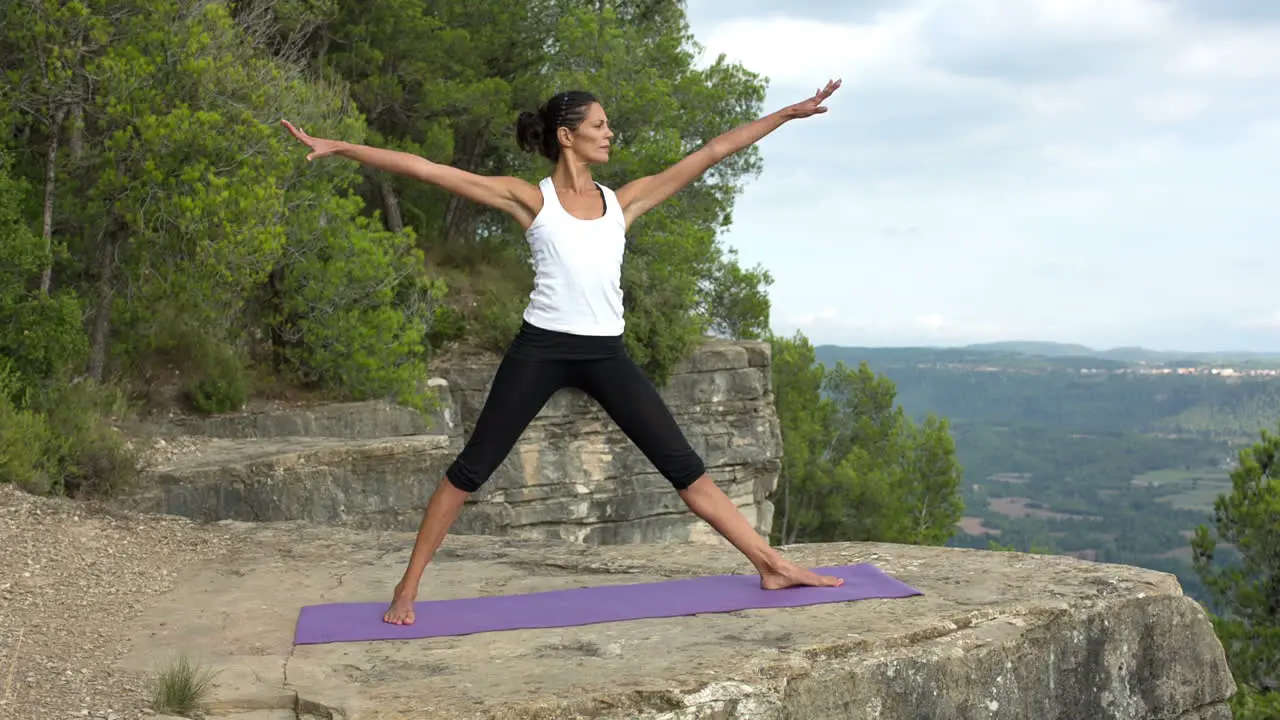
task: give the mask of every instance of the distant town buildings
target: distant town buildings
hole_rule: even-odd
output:
[[[1060,366],[1022,366],[977,364],[962,362],[923,362],[914,364],[918,368],[951,369],[972,372],[1040,374],[1059,372],[1067,372],[1088,375],[1150,375],[1213,376],[1225,378],[1247,378],[1280,379],[1280,368],[1240,368],[1210,366],[1176,367],[1137,364],[1123,367],[1086,367],[1072,368]]]
[[[1273,368],[1239,369],[1227,367],[1214,367],[1208,366],[1190,367],[1136,366],[1116,369],[1080,369],[1081,373],[1093,374],[1101,373],[1149,375],[1176,375],[1199,376],[1245,377],[1280,378],[1280,369]]]

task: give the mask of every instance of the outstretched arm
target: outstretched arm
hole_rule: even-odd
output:
[[[841,80],[830,81],[812,97],[724,133],[661,173],[638,179],[617,190],[618,200],[623,209],[628,227],[635,219],[670,197],[727,157],[755,143],[788,121],[826,112],[827,108],[821,104],[841,86]]]
[[[307,161],[330,155],[338,155],[368,166],[428,183],[473,201],[509,213],[524,228],[528,227],[541,209],[541,195],[533,185],[519,178],[482,176],[447,165],[432,162],[415,154],[351,143],[311,137],[282,118],[281,123],[301,142],[313,151],[306,156]]]

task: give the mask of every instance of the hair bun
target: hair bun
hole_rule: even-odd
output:
[[[517,138],[520,148],[526,152],[537,152],[541,151],[545,127],[545,122],[540,113],[536,114],[528,111],[522,111],[517,120]]]

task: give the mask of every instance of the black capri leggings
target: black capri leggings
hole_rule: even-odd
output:
[[[627,354],[620,336],[598,337],[575,335],[540,329],[526,322],[502,359],[487,398],[468,442],[447,471],[446,478],[456,487],[469,493],[479,489],[508,455],[524,430],[555,392],[564,387],[578,387],[594,399],[667,480],[678,490],[685,489],[705,473],[704,461],[692,449],[654,386]]]

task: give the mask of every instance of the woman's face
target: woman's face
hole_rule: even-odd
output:
[[[610,142],[614,135],[610,129],[607,116],[602,106],[598,103],[591,103],[583,121],[572,131],[563,127],[559,129],[560,138],[566,152],[570,152],[580,161],[590,164],[605,163],[609,161]]]

